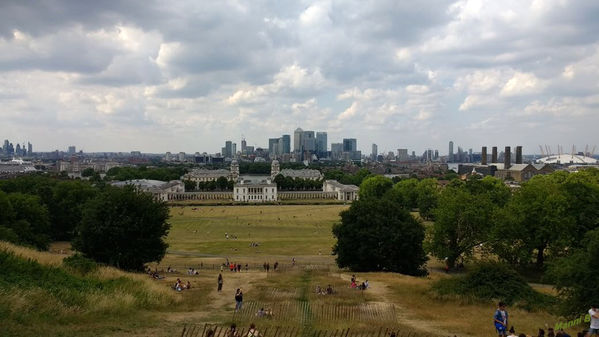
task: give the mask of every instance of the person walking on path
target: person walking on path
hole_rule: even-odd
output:
[[[217,291],[220,292],[222,291],[223,282],[223,278],[221,273],[219,273],[217,281],[218,287],[217,286]]]
[[[585,337],[595,336],[599,335],[599,309],[597,305],[592,305],[590,310],[588,312],[590,316],[591,321],[590,322],[590,327],[588,332]]]
[[[243,293],[241,289],[239,287],[236,291],[235,298],[236,304],[235,311],[240,311],[242,307],[243,297]]]
[[[506,331],[508,324],[508,314],[506,308],[506,306],[504,302],[499,302],[498,304],[498,308],[495,312],[494,317],[494,323],[497,333],[499,337],[506,337],[507,335]]]

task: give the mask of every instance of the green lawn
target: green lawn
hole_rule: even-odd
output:
[[[170,220],[172,227],[167,240],[172,251],[184,251],[225,256],[273,256],[330,255],[334,240],[331,231],[332,225],[339,221],[339,212],[348,207],[343,205],[324,205],[290,206],[220,206],[176,207],[171,210],[172,217]],[[257,242],[259,247],[250,247],[251,242]],[[227,232],[229,239],[224,236]]]

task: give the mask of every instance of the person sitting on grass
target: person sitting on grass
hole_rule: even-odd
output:
[[[355,280],[354,279],[351,283],[350,287],[354,289],[357,288],[357,285]]]
[[[506,337],[519,337],[515,334],[515,330],[513,326],[509,329],[509,335]]]
[[[260,308],[256,314],[257,317],[261,317],[265,316],[265,312],[264,308]]]
[[[506,306],[504,302],[499,302],[498,304],[498,308],[495,312],[494,317],[494,323],[496,330],[497,333],[499,337],[505,337],[507,336],[506,332],[508,321],[508,314],[506,308]]]
[[[326,294],[331,295],[334,293],[333,289],[330,284],[329,284],[326,290]]]

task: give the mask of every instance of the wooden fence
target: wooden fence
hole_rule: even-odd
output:
[[[348,305],[300,301],[286,301],[267,304],[254,301],[248,301],[243,303],[242,310],[235,312],[233,316],[233,321],[248,321],[258,319],[268,319],[256,317],[259,309],[269,309],[273,314],[272,319],[278,320],[283,319],[287,322],[292,322],[302,324],[307,323],[304,321],[311,320],[325,322],[325,321],[342,320],[355,321],[380,324],[395,324],[397,315],[394,304],[384,303],[368,303],[357,305]]]
[[[267,327],[262,330],[257,328],[258,337],[394,337],[431,337],[430,335],[420,334],[395,327],[391,327],[374,329],[354,329],[318,330],[305,330],[300,327]],[[209,331],[212,331],[212,337],[231,337],[231,331],[229,327],[207,324],[186,324],[183,328],[180,337],[209,337]],[[245,327],[239,327],[233,335],[239,337],[247,337],[249,328]]]

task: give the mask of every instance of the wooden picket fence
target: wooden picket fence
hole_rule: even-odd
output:
[[[259,337],[393,337],[430,337],[429,335],[417,334],[416,332],[404,330],[396,327],[381,327],[377,329],[352,329],[314,330],[305,330],[300,327],[267,327],[262,330],[257,329]],[[212,331],[212,337],[230,337],[231,328],[210,324],[186,324],[183,329],[180,335],[182,337],[208,337],[208,332]],[[247,337],[249,328],[244,327],[236,329],[235,336],[242,337]]]
[[[394,304],[384,303],[366,303],[358,305],[350,305],[323,303],[309,303],[305,301],[284,301],[267,304],[254,301],[248,301],[243,303],[242,310],[235,312],[233,316],[233,322],[253,320],[257,318],[257,312],[262,308],[271,310],[273,314],[273,319],[279,320],[283,318],[285,322],[296,322],[302,324],[307,320],[322,321],[341,320],[358,321],[360,322],[394,324],[397,316]]]

